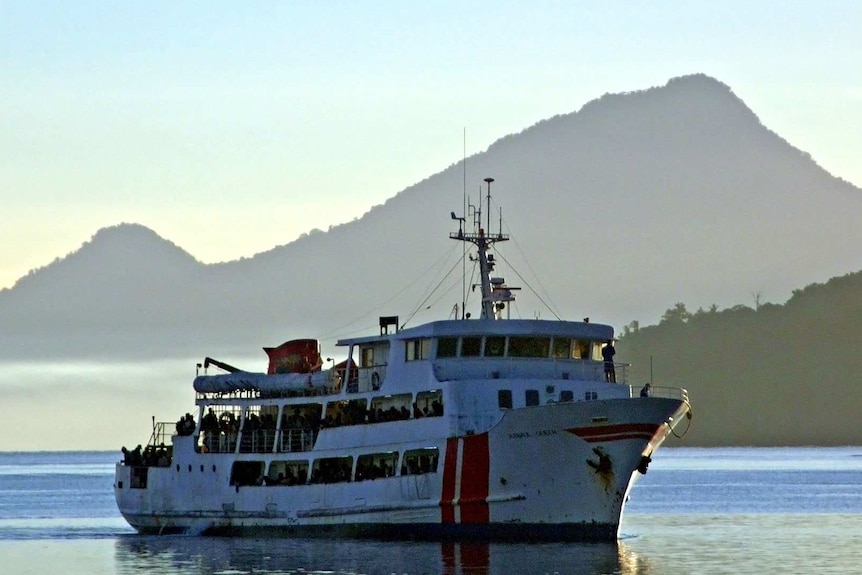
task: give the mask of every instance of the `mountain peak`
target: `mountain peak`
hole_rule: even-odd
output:
[[[577,114],[606,116],[611,110],[622,110],[628,114],[638,114],[670,119],[696,117],[704,119],[726,119],[727,114],[739,119],[752,120],[757,124],[761,123],[752,110],[736,95],[728,85],[706,74],[693,74],[673,78],[663,85],[640,90],[613,94],[606,94],[584,105]]]
[[[669,79],[665,85],[667,87],[677,86],[692,87],[703,89],[716,89],[728,93],[732,93],[730,86],[713,77],[703,73],[695,73],[681,76]]]
[[[87,283],[93,275],[106,278],[119,273],[125,275],[144,275],[156,271],[163,276],[199,265],[198,261],[190,254],[144,225],[133,223],[122,223],[99,229],[90,239],[73,252],[29,273],[17,281],[10,291],[26,289],[46,289],[56,281],[62,284],[78,278],[78,283]]]
[[[101,241],[107,238],[129,238],[133,237],[158,239],[163,240],[155,231],[139,223],[134,223],[122,222],[118,224],[101,228],[92,236],[91,241]]]
[[[82,245],[78,252],[97,252],[103,255],[136,255],[140,257],[153,256],[167,257],[176,261],[196,261],[192,256],[172,242],[163,238],[151,229],[141,224],[133,223],[121,223],[116,225],[105,227],[98,230],[89,241]]]

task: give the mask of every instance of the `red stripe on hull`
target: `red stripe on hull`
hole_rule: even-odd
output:
[[[455,495],[457,463],[458,455],[458,438],[448,438],[444,462],[442,491],[440,504],[441,508],[441,522],[451,524],[455,522],[455,512],[453,502]]]
[[[647,434],[638,434],[634,433],[632,434],[613,434],[589,437],[581,438],[590,443],[605,442],[632,439],[641,439],[649,441],[653,438],[653,435]]]
[[[572,428],[565,430],[591,443],[632,439],[644,439],[648,441],[652,439],[661,427],[660,424],[625,424]]]
[[[489,510],[487,500],[489,492],[489,440],[487,434],[464,437],[462,464],[460,503],[462,524],[485,523],[489,522]]]

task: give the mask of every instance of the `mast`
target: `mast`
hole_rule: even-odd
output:
[[[495,243],[508,240],[510,236],[502,234],[501,227],[496,235],[490,234],[490,216],[491,184],[495,180],[489,177],[484,179],[487,184],[486,205],[487,213],[486,228],[482,228],[481,194],[479,201],[480,205],[478,209],[472,205],[467,206],[468,214],[472,215],[474,232],[468,232],[464,230],[466,217],[457,217],[453,211],[451,215],[453,220],[459,220],[459,229],[457,233],[450,233],[450,238],[460,241],[472,243],[477,247],[480,278],[479,284],[474,284],[473,288],[479,285],[482,297],[481,314],[481,319],[501,319],[501,312],[505,307],[505,303],[514,301],[515,297],[512,291],[520,288],[510,288],[505,285],[503,278],[491,277],[495,264],[494,255],[487,252]]]

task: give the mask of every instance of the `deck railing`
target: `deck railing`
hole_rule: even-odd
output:
[[[281,429],[276,448],[277,452],[295,452],[310,451],[313,447],[317,437],[318,432],[316,429],[302,428]]]
[[[228,433],[222,432],[209,432],[205,431],[200,435],[199,442],[199,449],[205,453],[233,453],[236,449],[238,434],[235,432]]]
[[[211,433],[203,432],[199,439],[198,449],[205,453],[232,453],[236,451],[239,444],[239,453],[258,453],[287,452],[310,451],[313,447],[317,437],[317,430],[308,428],[288,428],[281,430],[263,429],[246,431],[239,433]]]
[[[275,442],[277,431],[274,429],[254,429],[252,430],[245,430],[241,432],[240,441],[240,453],[267,453],[272,451]]]

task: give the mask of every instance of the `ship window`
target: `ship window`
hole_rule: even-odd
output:
[[[439,389],[430,391],[418,392],[416,396],[416,408],[421,412],[423,416],[443,416],[443,406],[442,393]]]
[[[512,357],[543,358],[547,358],[549,354],[550,342],[550,338],[544,337],[510,337],[508,355]]]
[[[602,350],[605,345],[605,342],[591,342],[592,351],[591,358],[594,360],[599,361],[603,361]]]
[[[410,361],[428,359],[430,355],[430,344],[431,340],[428,338],[423,338],[419,339],[406,341],[406,361]]]
[[[511,390],[498,390],[498,404],[501,409],[512,409],[512,394]]]
[[[572,347],[570,338],[555,337],[553,341],[552,357],[556,359],[568,359],[572,357],[571,354]]]
[[[142,467],[134,466],[131,471],[131,476],[130,489],[147,489],[148,467]]]
[[[297,428],[316,428],[320,423],[323,406],[319,403],[310,403],[308,404],[301,404],[285,405],[282,413],[281,426],[282,430]]]
[[[437,471],[439,452],[436,447],[424,448],[405,451],[401,469],[401,475],[415,475],[429,473],[433,473]]]
[[[503,357],[505,350],[505,336],[487,336],[485,340],[485,346],[484,355],[488,357]]]
[[[574,398],[573,391],[569,390],[561,390],[560,395],[560,402],[572,402]]]
[[[481,337],[463,337],[461,341],[461,357],[475,357],[480,355],[481,347]]]
[[[305,460],[284,460],[280,461],[273,461],[270,465],[267,475],[264,479],[266,485],[270,486],[281,485],[285,486],[302,485],[307,484],[308,470],[308,462]]]
[[[348,403],[345,399],[341,401],[335,401],[327,403],[325,413],[323,427],[337,427],[346,424],[346,412]]]
[[[339,457],[323,458],[315,460],[312,468],[311,483],[331,483],[346,482],[350,481],[353,457],[348,456],[346,457]]]
[[[371,409],[368,415],[368,419],[370,423],[381,422],[385,422],[410,419],[412,396],[411,394],[399,394],[374,397],[371,402]]]
[[[327,404],[324,421],[324,426],[329,427],[337,427],[343,425],[353,425],[365,423],[366,419],[366,409],[367,399],[363,399],[334,401]]]
[[[374,365],[374,349],[369,347],[361,348],[360,351],[361,362],[360,367],[370,367]]]
[[[230,485],[241,486],[263,485],[264,461],[236,461],[233,465],[230,480]]]
[[[370,480],[394,476],[397,468],[399,452],[389,452],[369,454],[359,456],[357,463],[355,477],[355,481]]]
[[[437,342],[437,351],[436,355],[438,358],[443,357],[455,357],[457,354],[457,338],[453,337],[440,337]]]
[[[527,406],[535,406],[539,405],[539,390],[529,389],[525,391],[525,401]]]
[[[353,425],[366,423],[367,417],[367,400],[363,398],[349,401],[348,400],[345,415],[347,419],[347,424]]]
[[[590,355],[590,345],[588,341],[582,340],[575,340],[573,345],[572,352],[572,357],[576,359],[589,359]]]

